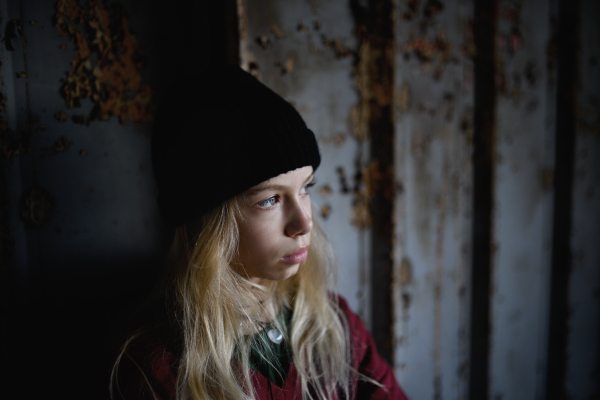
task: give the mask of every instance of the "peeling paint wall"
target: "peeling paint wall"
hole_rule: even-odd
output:
[[[409,395],[416,399],[466,399],[468,386],[469,326],[469,297],[472,184],[471,156],[472,152],[473,63],[466,48],[469,44],[469,23],[472,18],[472,7],[469,1],[446,1],[442,6],[426,12],[428,5],[396,2],[396,84],[395,88],[396,142],[396,179],[402,190],[396,197],[396,244],[394,258],[396,269],[394,287],[396,356],[395,363],[397,377]]]
[[[492,240],[493,244],[491,279],[490,392],[490,398],[533,399],[544,398],[545,369],[538,367],[545,364],[551,258],[553,190],[547,176],[554,172],[554,150],[555,126],[553,117],[556,109],[556,71],[552,68],[547,48],[552,36],[551,22],[555,15],[550,3],[540,3],[501,1],[498,5],[496,43],[496,120],[495,161]]]
[[[152,119],[146,108],[150,87],[141,62],[153,52],[147,40],[152,27],[145,12],[132,13],[132,4],[104,6],[98,2],[105,23],[102,35],[90,35],[79,19],[57,16],[57,2],[39,1],[34,2],[4,1],[0,3],[0,62],[0,89],[4,98],[1,116],[0,141],[4,196],[2,228],[9,238],[1,240],[9,249],[2,254],[3,277],[8,283],[1,325],[10,329],[2,332],[2,364],[15,374],[8,376],[21,397],[28,398],[42,388],[57,393],[69,389],[94,391],[91,386],[101,371],[107,324],[124,305],[123,298],[132,297],[153,274],[165,248],[164,230],[158,214],[150,154],[150,123],[133,123]],[[56,377],[56,370],[68,364],[82,367],[70,372],[73,383],[67,384]],[[55,26],[59,20],[73,28],[72,37],[63,36]],[[36,385],[31,385],[31,359],[36,362]],[[98,21],[90,17],[84,21],[90,27]],[[90,11],[87,2],[73,2]]]
[[[36,359],[35,368],[50,371],[40,378],[40,388],[63,388],[52,361],[90,367],[73,372],[77,386],[86,392],[100,370],[106,323],[122,308],[123,299],[134,297],[162,261],[168,237],[157,213],[150,158],[150,129],[156,96],[174,77],[200,71],[226,61],[239,63],[295,106],[318,137],[323,159],[312,194],[314,210],[333,245],[339,268],[339,290],[372,330],[381,353],[392,361],[398,380],[411,400],[591,399],[599,397],[600,321],[600,124],[600,41],[598,1],[549,1],[500,0],[490,3],[467,0],[274,0],[182,1],[167,5],[159,1],[61,0],[56,2],[11,0],[0,3],[0,279],[2,283],[1,347],[3,364],[16,371],[15,382],[28,391],[30,359]]]
[[[588,1],[576,14],[583,17],[581,25],[570,25],[559,11],[559,2],[502,1],[478,8],[472,1],[393,1],[394,36],[390,59],[375,60],[378,49],[370,45],[386,39],[360,20],[360,11],[373,18],[385,2],[333,1],[260,3],[240,0],[242,35],[242,64],[295,103],[317,134],[326,160],[320,171],[327,183],[313,199],[326,218],[325,225],[342,260],[340,290],[375,328],[393,331],[393,360],[397,377],[409,396],[416,399],[509,399],[558,398],[547,382],[556,361],[565,368],[558,382],[573,399],[597,394],[598,325],[598,255],[593,251],[597,246],[596,160],[599,153],[595,141],[598,88],[596,80],[598,34],[590,24],[596,9]],[[562,278],[554,273],[556,232],[561,229],[554,204],[557,195],[555,155],[564,150],[556,147],[557,124],[559,72],[559,24],[578,30],[583,45],[578,61],[584,86],[574,86],[579,101],[573,182],[572,235],[568,247],[573,256],[572,270],[565,269],[564,297],[551,298],[551,282]],[[374,252],[373,200],[382,178],[392,179],[393,214],[389,216],[393,229],[392,240],[393,280],[347,279],[345,269],[357,258],[357,242]],[[385,104],[389,97],[393,104],[393,171],[380,168],[372,135],[380,111],[373,104]],[[377,325],[388,316],[365,312],[368,290],[392,293],[391,321]],[[565,326],[561,349],[552,348],[550,315]],[[394,67],[393,85],[372,78],[374,68]],[[360,267],[366,278],[380,269],[371,254],[370,262]],[[331,125],[341,122],[346,124],[336,137]],[[337,93],[335,110],[329,105],[330,93]],[[343,27],[346,31],[338,39],[330,32]],[[550,305],[557,301],[567,310],[564,314]],[[360,241],[357,232],[371,239],[370,245]],[[354,14],[354,32],[350,29],[350,9]],[[324,49],[329,58],[314,57]],[[371,311],[388,305],[372,303]],[[315,118],[315,109],[327,111]],[[351,53],[354,66],[345,57]],[[379,351],[386,352],[383,340]]]

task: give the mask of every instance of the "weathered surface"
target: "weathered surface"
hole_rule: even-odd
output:
[[[591,1],[582,1],[579,15],[581,28],[578,34],[580,45],[579,56],[576,60],[580,79],[577,89],[576,130],[574,156],[572,230],[570,239],[572,262],[570,279],[568,283],[569,301],[567,355],[565,390],[569,399],[578,400],[589,399],[599,395],[600,346],[600,178],[600,27],[597,22],[600,11],[600,3]]]
[[[83,95],[80,108],[67,109],[61,92],[62,80],[77,54],[74,44],[54,28],[55,2],[41,1],[2,1],[0,5],[2,37],[7,39],[0,43],[1,91],[6,97],[5,110],[0,114],[6,119],[8,134],[23,144],[20,151],[3,152],[0,158],[6,179],[2,184],[6,194],[6,217],[0,222],[10,235],[7,241],[12,247],[8,277],[10,311],[3,314],[8,320],[2,342],[14,344],[3,349],[1,360],[11,363],[7,369],[15,373],[7,378],[20,390],[19,397],[36,398],[35,391],[58,392],[63,384],[57,375],[61,370],[70,369],[73,392],[97,393],[95,379],[102,374],[103,342],[109,318],[114,318],[115,310],[113,303],[130,296],[152,276],[165,249],[163,230],[155,201],[156,193],[151,169],[149,124],[119,123],[118,117],[93,123],[88,127],[76,123],[78,115],[89,115],[95,105]],[[131,31],[146,36],[153,26],[141,23],[148,15],[130,13]],[[26,385],[24,379],[32,374],[31,358],[40,361],[35,367],[45,371],[37,385]],[[124,120],[135,119],[127,110],[119,109]],[[6,33],[8,21],[15,26],[14,35]],[[141,79],[138,72],[131,80]],[[117,309],[122,310],[125,305],[122,301]],[[116,68],[120,74],[128,71]],[[130,4],[124,9],[131,11]]]
[[[472,80],[473,66],[467,51],[472,13],[471,5],[465,1],[451,1],[435,7],[430,4],[396,2],[396,63],[395,88],[396,124],[395,171],[398,190],[395,206],[395,271],[394,288],[396,353],[395,360],[396,373],[408,396],[415,399],[466,399],[468,385],[469,278],[471,227],[471,173],[473,90]]]
[[[496,86],[497,94],[493,226],[492,238],[493,242],[490,315],[491,325],[489,372],[489,398],[532,399],[542,398],[544,393],[544,369],[539,367],[545,363],[548,316],[548,290],[550,279],[552,230],[552,186],[545,177],[553,172],[555,128],[553,118],[556,103],[555,76],[549,66],[547,47],[551,37],[551,10],[549,4],[503,1],[498,5],[496,44]]]

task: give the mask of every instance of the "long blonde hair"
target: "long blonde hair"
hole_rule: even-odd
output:
[[[346,319],[338,307],[335,295],[335,265],[330,243],[314,220],[308,256],[294,276],[266,287],[251,283],[232,268],[236,260],[239,238],[236,219],[240,214],[235,197],[206,214],[196,223],[178,228],[171,248],[166,277],[159,296],[167,307],[170,324],[178,334],[180,354],[177,382],[177,399],[254,399],[249,363],[251,336],[241,328],[244,321],[257,322],[263,305],[258,299],[268,295],[275,311],[288,306],[292,311],[290,329],[279,326],[292,351],[292,360],[299,374],[299,384],[303,399],[330,399],[342,394],[349,399],[356,376],[350,364],[351,351]],[[128,355],[127,350],[135,340],[144,334],[139,331],[126,341],[113,368],[111,380],[111,396],[118,387],[118,367],[122,357]]]

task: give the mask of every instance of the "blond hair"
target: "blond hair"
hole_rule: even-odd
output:
[[[356,374],[350,364],[351,351],[346,318],[339,309],[335,293],[335,266],[331,247],[324,233],[314,220],[308,256],[294,276],[266,287],[251,283],[232,268],[236,261],[239,237],[236,219],[240,214],[235,197],[206,214],[198,222],[177,228],[171,249],[166,278],[160,294],[167,305],[171,323],[178,336],[180,356],[177,378],[177,399],[254,399],[253,385],[250,377],[249,354],[252,337],[241,327],[245,321],[256,327],[265,310],[259,299],[269,296],[274,311],[288,306],[292,311],[290,327],[278,326],[292,349],[292,360],[299,374],[299,384],[303,399],[321,399],[336,398],[339,392],[349,399]],[[129,357],[128,348],[144,331],[137,331],[125,342],[113,367],[111,379],[111,397],[118,386],[118,367],[123,356]]]

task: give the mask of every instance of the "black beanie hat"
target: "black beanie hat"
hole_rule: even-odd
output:
[[[182,80],[162,97],[152,132],[152,160],[159,193],[158,200],[160,211],[169,226],[175,227],[195,219],[223,202],[268,179],[305,166],[312,166],[315,171],[321,162],[316,139],[294,107],[274,92],[238,66],[226,66],[217,71]]]

